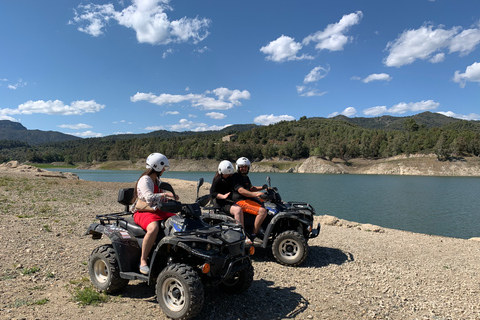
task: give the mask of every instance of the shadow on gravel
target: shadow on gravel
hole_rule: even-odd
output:
[[[228,295],[221,292],[214,286],[205,289],[205,301],[204,306],[200,314],[195,318],[196,320],[205,319],[217,320],[220,319],[224,320],[251,319],[273,320],[282,319],[293,319],[306,310],[308,306],[308,302],[299,294],[294,291],[296,287],[284,287],[275,285],[274,282],[261,279],[254,281],[249,289],[244,293],[237,295]]]
[[[340,265],[346,262],[354,261],[354,256],[350,253],[346,253],[338,249],[332,248],[313,246],[309,246],[308,251],[308,255],[305,261],[299,266],[296,268],[309,267],[325,267],[332,264]],[[257,262],[264,262],[269,261],[276,262],[276,261],[271,252],[271,248],[266,248],[266,249],[257,247],[254,255],[252,259]]]
[[[289,319],[293,319],[307,309],[309,303],[299,294],[294,291],[296,287],[284,287],[275,285],[274,282],[261,279],[254,281],[249,289],[244,293],[237,295],[231,295],[225,294],[218,290],[218,286],[210,286],[204,288],[205,299],[203,308],[200,314],[194,320],[206,319],[216,320],[259,319],[266,320]],[[155,304],[158,308],[159,319],[164,315],[158,304],[155,294],[155,285],[147,286],[145,282],[132,282],[119,293],[123,298],[136,299],[141,299]]]
[[[332,264],[340,265],[346,262],[354,261],[354,256],[350,253],[346,253],[338,249],[324,247],[310,246],[307,258],[299,267],[325,267]]]

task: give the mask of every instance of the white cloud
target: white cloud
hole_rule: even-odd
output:
[[[262,125],[267,125],[277,123],[281,121],[291,121],[296,119],[293,116],[287,115],[273,116],[275,115],[271,114],[269,115],[261,115],[254,118],[254,123],[256,123]]]
[[[214,130],[220,130],[232,124],[230,124],[223,126],[209,126],[204,123],[198,123],[185,119],[181,119],[178,124],[162,126],[154,126],[146,127],[145,130],[149,130],[154,131],[159,130],[182,131],[193,131],[198,132]]]
[[[99,104],[93,100],[87,101],[79,100],[81,101],[74,101],[69,105],[65,105],[62,101],[58,100],[53,101],[51,100],[45,101],[41,100],[33,101],[30,100],[18,106],[18,109],[0,109],[0,115],[7,115],[24,114],[28,115],[37,113],[53,115],[81,115],[85,113],[93,113],[98,112],[106,106]]]
[[[163,93],[157,96],[152,93],[138,93],[130,98],[132,102],[145,101],[158,105],[171,104],[175,104],[185,102],[189,102],[193,107],[197,107],[203,110],[227,110],[233,108],[233,107],[242,105],[240,100],[245,99],[250,99],[250,93],[244,89],[243,91],[237,90],[231,90],[222,87],[200,94],[175,95]],[[208,95],[213,93],[218,99],[208,96]]]
[[[353,107],[348,107],[341,112],[342,113],[336,112],[332,113],[327,116],[327,118],[331,118],[339,115],[339,114],[343,115],[347,117],[351,117],[355,115],[357,112],[355,108]]]
[[[317,42],[315,49],[322,50],[339,51],[343,50],[346,44],[352,41],[353,37],[344,35],[344,33],[348,32],[349,28],[359,23],[363,16],[363,14],[361,11],[357,11],[357,12],[345,15],[341,18],[339,22],[332,24],[328,25],[323,31],[319,31],[304,38],[303,44],[307,45],[311,42]]]
[[[191,18],[184,17],[177,20],[170,21],[166,13],[173,10],[169,4],[170,0],[133,0],[131,5],[125,8],[121,11],[116,11],[113,4],[98,5],[96,4],[78,5],[78,11],[74,9],[74,19],[68,23],[78,25],[77,30],[88,34],[97,37],[103,34],[105,29],[109,23],[114,22],[126,27],[135,31],[138,43],[148,43],[154,45],[166,44],[174,42],[178,43],[191,41],[197,43],[203,40],[209,35],[208,28],[211,22],[209,19]]]
[[[280,62],[296,60],[313,59],[313,57],[306,55],[297,56],[298,52],[302,49],[302,45],[294,40],[293,38],[283,35],[277,39],[271,42],[267,45],[260,48],[260,51],[266,55],[267,55],[266,59],[271,61]]]
[[[23,81],[21,80],[23,79],[20,79],[16,82],[18,83],[12,84],[8,84],[7,87],[8,88],[12,90],[15,90],[21,87],[23,87],[27,85],[27,82]],[[6,79],[5,80],[6,82]]]
[[[480,120],[480,114],[471,113],[467,115],[465,115],[457,114],[451,111],[443,112],[440,111],[436,113],[442,114],[446,116],[460,119],[465,120]]]
[[[357,112],[355,108],[353,107],[347,107],[341,114],[348,117],[354,116]]]
[[[440,26],[436,29],[431,25],[424,25],[418,29],[406,30],[396,39],[388,43],[386,49],[390,53],[382,62],[387,66],[393,66],[398,67],[413,63],[416,59],[428,60],[433,63],[437,63],[444,60],[444,50],[448,49],[450,53],[459,52],[461,56],[466,55],[473,51],[480,42],[480,28],[474,28],[461,31],[461,27],[457,26],[448,30]]]
[[[388,109],[386,106],[380,106],[364,109],[363,112],[366,115],[375,116],[386,113],[397,114],[402,114],[406,112],[416,112],[432,110],[436,109],[440,104],[432,100],[424,100],[419,102],[412,102],[408,103],[402,102],[395,105]]]
[[[19,120],[9,116],[6,116],[0,115],[0,120],[8,120],[14,122],[20,122]]]
[[[432,63],[436,63],[443,62],[445,59],[445,54],[442,52],[443,53],[439,53],[433,56],[429,61]]]
[[[209,112],[211,113],[206,113],[207,116],[213,119],[220,120],[226,118],[226,115],[222,113],[214,112]]]
[[[316,82],[326,77],[328,74],[330,70],[330,68],[325,68],[321,66],[318,66],[313,69],[310,72],[307,76],[306,75],[303,82],[305,83],[305,84],[313,82]]]
[[[177,115],[181,114],[177,111],[168,111],[164,113],[167,115]]]
[[[362,111],[366,115],[373,116],[377,116],[388,112],[388,110],[386,106],[378,106],[374,107],[368,108]]]
[[[309,87],[303,86],[297,86],[297,93],[301,96],[305,97],[322,96],[328,92],[326,91],[320,92],[319,93],[317,89]]]
[[[459,83],[460,87],[464,88],[466,84],[467,81],[474,82],[480,82],[480,63],[476,62],[471,65],[467,67],[465,73],[460,73],[460,71],[459,70],[455,71],[453,81]]]
[[[88,129],[93,127],[91,126],[86,124],[80,123],[76,124],[71,124],[73,125],[64,124],[60,125],[57,127],[71,129],[75,130],[82,129]]]
[[[382,73],[378,74],[372,74],[363,79],[362,82],[367,83],[374,81],[388,81],[392,80],[392,77],[385,73]]]
[[[104,135],[100,133],[96,133],[91,131],[86,131],[84,132],[74,133],[70,133],[68,134],[72,135],[85,138],[90,137],[101,137]]]

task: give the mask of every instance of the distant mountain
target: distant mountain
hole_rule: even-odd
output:
[[[21,124],[17,122],[13,122],[8,120],[0,120],[0,140],[11,141],[19,141],[27,143],[31,145],[37,145],[47,143],[56,142],[60,142],[74,140],[80,140],[81,138],[74,136],[55,131],[29,130]]]
[[[330,119],[345,121],[359,126],[365,128],[373,129],[396,130],[402,130],[405,119],[412,118],[420,126],[424,125],[427,128],[441,127],[444,126],[459,122],[463,122],[464,120],[448,117],[438,113],[424,112],[411,116],[402,117],[384,116],[371,118],[361,117],[350,118],[340,115]],[[475,126],[480,126],[480,121],[469,121]]]

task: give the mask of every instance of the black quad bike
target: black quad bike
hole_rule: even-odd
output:
[[[217,285],[224,292],[231,294],[241,293],[249,288],[253,280],[253,267],[249,256],[255,251],[245,247],[245,232],[238,224],[227,222],[212,226],[201,219],[200,201],[208,201],[207,197],[199,198],[193,204],[184,204],[172,200],[163,204],[161,210],[177,214],[161,222],[161,229],[149,256],[149,265],[150,271],[148,275],[140,274],[139,267],[142,243],[146,232],[134,222],[132,214],[129,210],[133,196],[133,188],[119,190],[118,202],[125,206],[125,212],[100,215],[95,216],[100,221],[90,225],[86,233],[91,235],[93,239],[99,239],[104,235],[110,238],[111,244],[100,246],[93,250],[88,260],[88,268],[91,281],[96,288],[107,293],[115,293],[125,287],[130,280],[140,280],[151,284],[156,282],[156,295],[158,303],[167,316],[174,319],[188,319],[194,317],[201,311],[204,301],[204,285]],[[172,186],[162,182],[161,189],[170,191],[175,195]],[[197,193],[203,182],[201,178],[197,185]]]
[[[276,187],[272,188],[271,185],[270,177],[267,177],[268,187],[265,193],[262,197],[263,203],[268,212],[266,217],[262,225],[263,233],[262,238],[260,243],[254,242],[254,246],[265,248],[270,247],[274,257],[278,263],[288,266],[298,266],[306,259],[308,252],[308,239],[318,237],[320,230],[320,223],[314,229],[313,222],[314,216],[316,213],[314,208],[309,203],[292,201],[286,202],[282,201],[281,197]],[[232,217],[224,213],[213,203],[203,207],[202,216],[203,220],[213,225],[227,221],[235,221]],[[252,232],[255,217],[254,215],[244,214],[244,222],[247,233]]]

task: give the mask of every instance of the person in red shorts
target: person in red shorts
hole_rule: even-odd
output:
[[[151,153],[146,160],[146,169],[139,178],[136,184],[134,198],[144,201],[147,205],[145,210],[134,211],[134,220],[136,224],[143,228],[146,232],[143,242],[142,247],[140,263],[140,272],[147,275],[149,272],[147,261],[148,256],[158,234],[160,227],[159,221],[166,219],[175,214],[162,211],[157,208],[160,203],[165,201],[169,198],[175,197],[170,191],[164,191],[159,188],[161,182],[160,177],[163,173],[169,169],[169,162],[166,156],[160,153]],[[179,200],[177,195],[175,200]],[[133,208],[137,207],[134,204]]]
[[[232,178],[234,191],[233,196],[233,201],[242,208],[243,212],[249,214],[256,215],[253,230],[250,236],[250,239],[247,239],[246,243],[251,245],[259,232],[262,224],[267,215],[267,211],[263,206],[262,202],[258,197],[264,193],[260,191],[266,189],[266,185],[259,187],[253,186],[248,176],[251,164],[249,160],[245,157],[242,157],[236,160],[236,167],[237,171]]]

